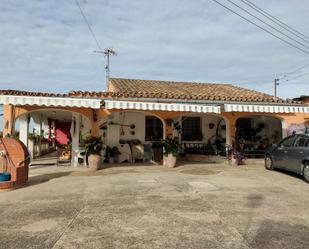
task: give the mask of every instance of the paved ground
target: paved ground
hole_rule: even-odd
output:
[[[36,166],[31,170],[30,186],[13,191],[0,194],[0,248],[144,248],[198,248],[239,249],[244,248],[277,249],[309,248],[309,186],[300,177],[276,171],[272,172],[267,171],[260,165],[252,165],[236,167],[220,164],[197,164],[183,166],[173,169],[168,169],[158,166],[114,167],[92,173],[84,170],[72,172],[71,168],[56,168],[52,166]]]

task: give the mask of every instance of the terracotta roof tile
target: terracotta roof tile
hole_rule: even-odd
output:
[[[235,86],[228,84],[202,83],[180,82],[168,81],[146,80],[115,78],[111,78],[109,84],[110,91],[106,92],[84,91],[72,91],[66,94],[51,93],[33,92],[13,90],[0,90],[0,95],[34,96],[57,97],[74,97],[97,98],[144,98],[167,99],[192,100],[226,101],[239,102],[255,102],[288,104],[293,103],[302,103],[298,101],[288,99],[286,100],[274,97],[274,96],[256,91]]]
[[[126,96],[128,95],[133,98],[135,97],[150,98],[169,98],[191,100],[204,100],[227,101],[254,102],[277,103],[299,103],[291,100],[284,100],[274,96],[249,89],[239,87],[228,84],[202,83],[182,82],[151,80],[128,79],[120,78],[110,78],[109,87],[113,92],[116,92]]]
[[[66,94],[54,93],[35,92],[24,91],[14,90],[13,90],[0,90],[0,95],[7,95],[24,96],[37,96],[54,97],[63,97],[67,96]]]

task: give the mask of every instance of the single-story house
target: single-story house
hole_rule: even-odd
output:
[[[110,78],[107,91],[98,92],[82,91],[72,91],[66,94],[31,92],[11,90],[0,90],[0,102],[3,106],[4,116],[3,136],[18,134],[20,140],[27,146],[33,157],[39,156],[60,145],[70,145],[72,153],[72,163],[77,164],[79,154],[82,149],[82,137],[88,135],[101,136],[107,146],[112,147],[127,143],[131,145],[137,143],[144,145],[149,144],[155,145],[157,141],[168,136],[178,136],[181,143],[181,149],[183,154],[221,155],[226,149],[226,145],[230,145],[236,140],[242,139],[246,142],[248,154],[255,154],[293,132],[304,129],[305,123],[309,118],[309,103],[302,99],[292,100],[283,99],[256,91],[227,84],[180,82],[115,78]],[[160,158],[159,153],[155,157]]]

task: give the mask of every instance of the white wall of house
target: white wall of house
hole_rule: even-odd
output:
[[[111,146],[115,146],[119,144],[119,139],[128,140],[137,139],[141,141],[141,142],[145,142],[145,120],[146,114],[141,112],[131,112],[128,111],[124,112],[118,112],[114,113],[107,118],[102,120],[104,122],[108,122],[107,129],[105,132],[105,136],[107,145]],[[132,129],[128,126],[134,124],[136,128]]]
[[[120,113],[119,114],[119,123],[122,125],[135,125],[135,126],[134,130],[127,126],[120,126],[120,139],[128,140],[137,139],[141,141],[141,142],[145,142],[145,119],[146,115],[145,113],[135,112],[122,112]]]
[[[119,144],[119,140],[131,140],[135,139],[140,140],[143,144],[145,141],[145,135],[146,131],[145,128],[145,124],[146,116],[151,115],[143,112],[131,111],[126,111],[124,112],[116,112],[107,117],[102,117],[99,122],[101,124],[105,122],[107,123],[107,130],[101,130],[101,135],[105,134],[104,138],[104,142],[109,146],[116,146]],[[135,125],[134,129],[131,128],[130,125]]]
[[[208,142],[208,139],[215,135],[216,135],[216,131],[217,127],[218,124],[221,119],[221,117],[220,117],[208,115],[202,117],[202,126],[203,140],[204,142]],[[227,137],[226,136],[226,130],[221,130],[218,135],[219,135],[223,138]],[[209,126],[210,123],[212,123],[215,125],[214,128],[210,129]],[[222,121],[221,124],[225,125],[225,121]]]

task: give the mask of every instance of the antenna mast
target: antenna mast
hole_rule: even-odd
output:
[[[107,63],[105,67],[106,73],[106,86],[108,86],[108,84],[110,76],[110,57],[113,56],[117,55],[116,51],[114,50],[116,49],[110,48],[105,48],[104,51],[93,51],[96,53],[100,53],[104,54],[104,55],[107,59]]]

